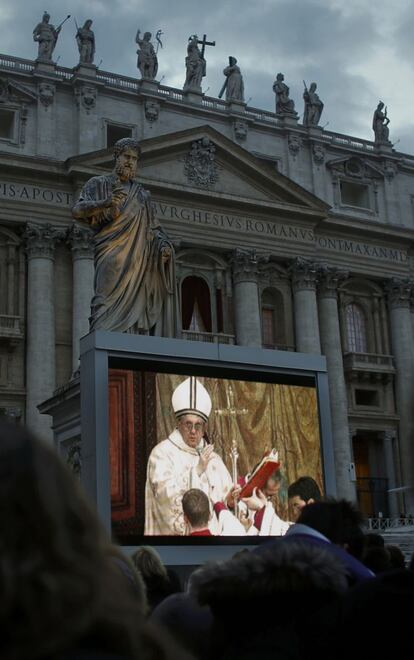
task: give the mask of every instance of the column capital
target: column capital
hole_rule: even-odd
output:
[[[292,281],[293,291],[296,292],[302,290],[316,290],[316,286],[318,277],[318,273],[319,265],[302,257],[298,257],[293,260],[288,269],[292,277]]]
[[[247,281],[257,282],[259,274],[259,268],[262,263],[266,263],[269,259],[269,256],[262,254],[258,254],[255,249],[236,248],[233,253],[231,259],[233,270],[233,277],[235,283]]]
[[[55,243],[63,238],[63,233],[61,229],[54,227],[49,223],[42,225],[31,223],[27,223],[23,235],[23,239],[25,243],[28,259],[39,258],[54,259]]]
[[[379,433],[383,440],[387,442],[391,442],[395,440],[397,436],[397,432],[396,429],[387,429]]]
[[[321,296],[327,298],[337,298],[338,288],[349,276],[349,272],[332,267],[326,264],[321,264],[318,270],[318,291]]]
[[[384,287],[388,297],[388,301],[391,308],[410,308],[410,301],[413,293],[414,281],[408,278],[393,278],[386,281]]]
[[[67,231],[66,236],[66,242],[71,248],[73,260],[80,259],[92,259],[94,256],[94,233],[89,227],[82,227],[74,223]]]

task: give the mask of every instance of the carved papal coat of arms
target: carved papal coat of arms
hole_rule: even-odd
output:
[[[197,185],[207,187],[214,184],[218,178],[218,167],[215,161],[215,147],[211,141],[206,137],[192,143],[191,150],[184,160],[184,168],[188,181]]]

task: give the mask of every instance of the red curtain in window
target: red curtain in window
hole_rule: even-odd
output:
[[[182,284],[182,325],[184,330],[188,329],[190,325],[195,303],[197,301],[202,320],[207,332],[212,332],[211,305],[209,288],[206,282],[201,278],[194,276],[190,276],[185,278]]]

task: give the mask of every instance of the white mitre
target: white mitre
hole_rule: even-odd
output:
[[[178,386],[174,391],[172,397],[172,407],[177,418],[187,414],[194,414],[199,416],[207,423],[212,405],[211,399],[205,387],[194,377],[189,377]]]

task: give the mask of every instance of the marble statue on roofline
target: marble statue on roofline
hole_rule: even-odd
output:
[[[93,21],[91,19],[87,19],[82,27],[77,26],[76,39],[78,47],[81,64],[92,64],[94,59],[95,51],[95,37],[91,27]]]
[[[317,84],[314,82],[310,83],[309,90],[304,80],[305,89],[303,95],[305,107],[304,105],[303,125],[308,126],[318,126],[324,106],[323,102],[320,100],[319,96],[316,92]]]
[[[41,22],[37,24],[33,31],[33,40],[38,43],[38,55],[37,59],[41,61],[52,62],[52,55],[56,45],[59,34],[63,25],[70,17],[70,14],[61,22],[56,29],[50,22],[50,15],[48,12],[44,12]]]
[[[156,34],[157,46],[155,49],[151,41],[152,36],[151,32],[146,31],[141,39],[141,32],[138,28],[135,41],[138,46],[137,55],[138,55],[137,62],[137,66],[140,71],[142,79],[150,80],[154,80],[158,71],[158,61],[157,57],[158,47],[162,45],[161,39],[162,31],[158,30]]]
[[[219,99],[226,91],[226,102],[237,101],[244,102],[244,81],[240,69],[237,65],[237,59],[231,55],[229,58],[229,65],[222,71],[226,79],[219,93]]]
[[[381,100],[377,106],[376,110],[374,111],[373,118],[372,126],[374,133],[375,144],[384,144],[388,145],[391,144],[389,138],[389,130],[388,125],[390,121],[387,115],[387,108]]]
[[[288,115],[292,116],[297,117],[294,101],[289,97],[289,88],[284,82],[284,76],[282,73],[278,73],[275,81],[273,85],[273,90],[276,95],[276,115]]]

